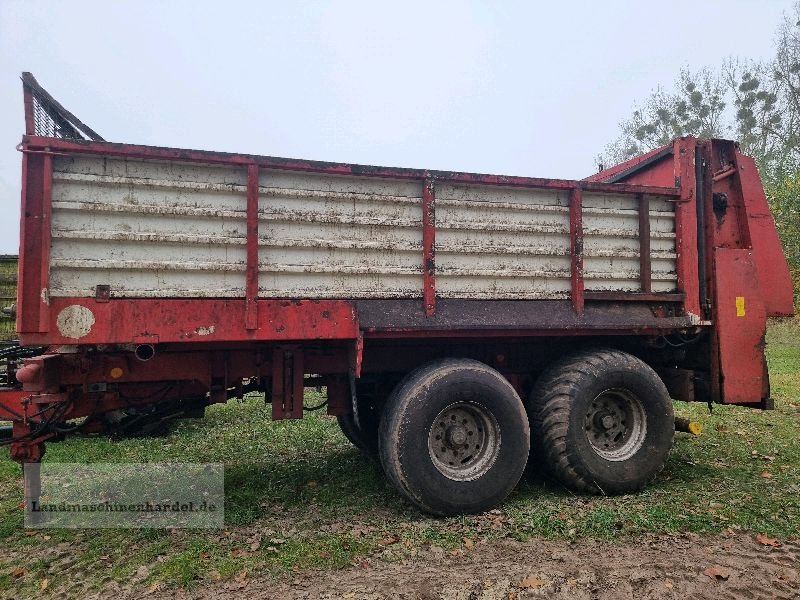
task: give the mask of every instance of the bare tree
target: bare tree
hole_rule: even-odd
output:
[[[725,85],[721,77],[706,69],[695,72],[683,68],[680,73],[672,92],[659,88],[652,93],[642,105],[635,108],[631,117],[620,124],[621,133],[617,140],[607,146],[601,158],[602,164],[614,164],[668,143],[675,138],[690,135],[701,137],[720,137],[724,131],[722,117],[725,106]]]

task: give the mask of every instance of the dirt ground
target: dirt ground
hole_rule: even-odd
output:
[[[341,571],[310,573],[284,583],[254,578],[235,579],[197,588],[189,592],[139,590],[135,592],[107,589],[100,597],[140,596],[144,592],[150,598],[167,598],[330,599],[509,600],[528,598],[612,599],[629,598],[733,598],[755,599],[800,597],[800,542],[786,542],[774,547],[757,542],[754,535],[741,533],[721,536],[682,536],[650,538],[624,543],[581,541],[574,543],[534,540],[523,543],[511,541],[475,546],[461,554],[452,554],[434,546],[410,560],[394,563],[373,559]]]

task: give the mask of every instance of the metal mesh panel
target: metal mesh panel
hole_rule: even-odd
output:
[[[23,72],[22,77],[25,100],[26,134],[45,137],[92,141],[105,141],[98,134],[82,122],[65,108],[38,83],[31,73]]]
[[[60,115],[58,111],[43,99],[39,97],[35,90],[33,93],[33,115],[34,119],[35,135],[49,137],[83,140],[88,140],[89,138],[83,135],[65,119]]]

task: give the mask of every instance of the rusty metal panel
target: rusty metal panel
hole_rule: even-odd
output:
[[[256,308],[258,312],[257,328],[252,330],[245,329],[245,299],[112,299],[106,302],[98,302],[93,298],[68,298],[54,297],[51,302],[51,320],[49,333],[34,333],[20,334],[23,345],[40,344],[80,344],[196,342],[200,343],[257,340],[291,340],[356,339],[358,335],[357,315],[351,302],[342,300],[258,300]]]
[[[478,335],[486,335],[490,330],[505,335],[560,335],[591,334],[599,331],[627,333],[634,329],[640,334],[685,328],[691,325],[689,317],[659,316],[646,302],[597,302],[587,303],[584,314],[580,315],[575,312],[569,300],[544,300],[540,301],[443,299],[438,301],[436,315],[424,316],[417,301],[400,299],[380,300],[369,299],[355,301],[360,326],[366,338],[382,334],[398,337],[413,334],[455,336],[471,331]]]

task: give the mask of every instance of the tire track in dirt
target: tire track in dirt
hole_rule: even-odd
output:
[[[473,548],[463,556],[454,556],[434,547],[411,560],[395,563],[372,560],[340,571],[312,572],[285,583],[259,578],[206,585],[189,592],[176,591],[151,593],[150,598],[189,598],[208,600],[216,598],[281,599],[382,599],[515,600],[526,598],[614,599],[684,598],[734,599],[800,598],[800,542],[785,542],[779,547],[761,546],[750,533],[725,536],[694,536],[656,537],[618,543],[584,540],[573,543],[538,540],[524,542],[504,541]],[[715,567],[719,577],[703,574],[710,567]],[[111,597],[106,592],[97,598]]]

